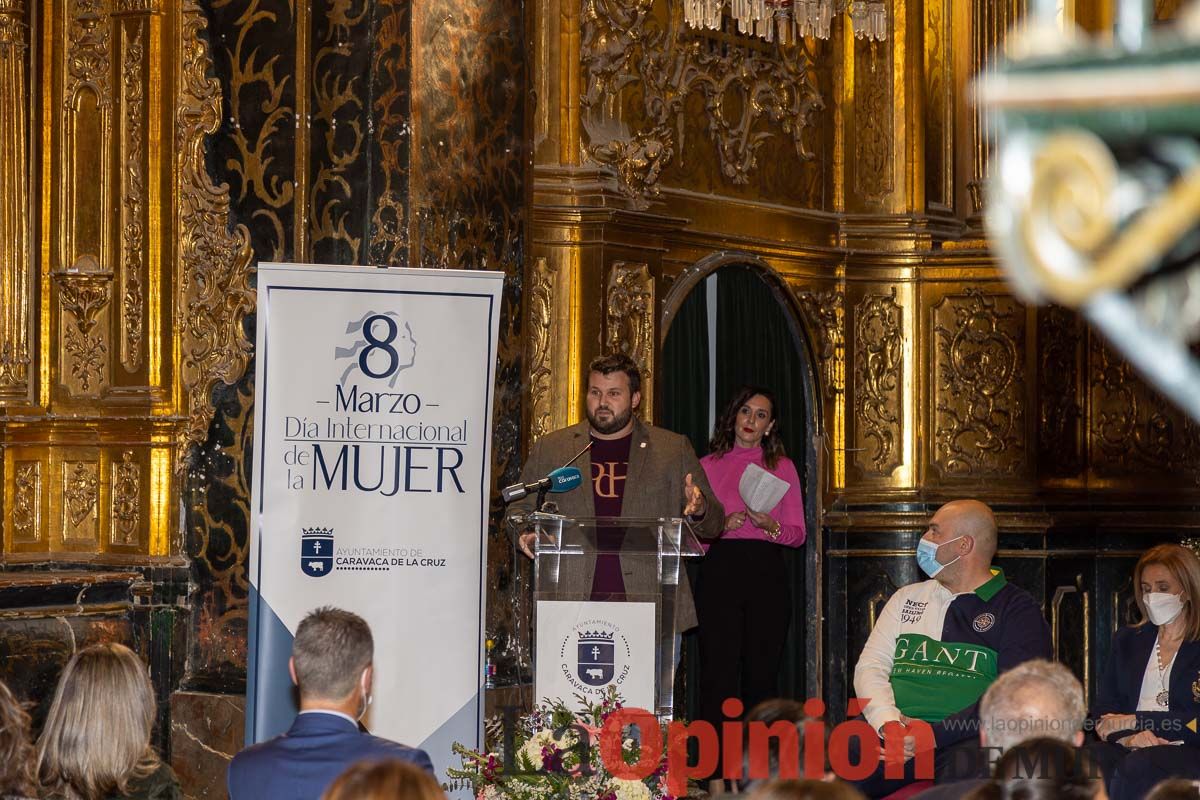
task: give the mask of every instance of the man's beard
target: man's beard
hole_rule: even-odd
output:
[[[590,426],[596,432],[605,435],[609,435],[618,432],[628,425],[632,417],[632,408],[628,408],[623,415],[613,415],[607,423],[603,423],[595,416],[590,411],[587,415]]]

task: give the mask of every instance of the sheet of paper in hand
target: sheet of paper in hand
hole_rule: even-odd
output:
[[[757,513],[768,513],[781,501],[789,488],[789,484],[756,464],[751,463],[745,469],[739,481],[739,493],[748,508]]]

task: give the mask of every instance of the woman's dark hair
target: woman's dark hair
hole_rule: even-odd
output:
[[[35,752],[30,735],[30,718],[22,706],[4,683],[0,680],[0,796],[34,796],[37,784],[34,777]]]
[[[1050,737],[1038,737],[1021,742],[1005,752],[996,763],[992,781],[972,791],[967,797],[971,800],[1091,800],[1103,786],[1100,769],[1087,753],[1059,739]]]
[[[735,431],[738,412],[754,396],[761,395],[770,403],[772,424],[771,428],[763,437],[761,443],[765,465],[770,469],[774,469],[780,459],[786,455],[782,442],[779,419],[779,409],[775,394],[767,389],[755,386],[744,386],[737,391],[717,422],[710,443],[710,454],[719,457],[731,451],[735,444]]]

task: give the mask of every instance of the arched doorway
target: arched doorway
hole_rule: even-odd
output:
[[[779,679],[780,696],[802,699],[820,695],[820,666],[810,663],[820,634],[820,588],[814,578],[821,549],[814,510],[819,483],[814,442],[821,418],[812,353],[793,300],[779,276],[766,264],[749,254],[723,253],[698,262],[678,280],[665,300],[658,414],[661,426],[688,436],[700,457],[707,453],[713,422],[735,390],[745,383],[771,387],[780,399],[780,422],[787,452],[796,465],[804,488],[808,540],[800,550],[785,553],[792,589],[792,618]],[[683,696],[677,699],[688,718],[695,719],[698,711],[697,687],[702,677],[696,633],[685,636],[681,675]],[[689,574],[695,581],[698,564],[689,564]]]

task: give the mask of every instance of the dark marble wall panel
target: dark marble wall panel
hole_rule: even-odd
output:
[[[521,401],[521,272],[525,223],[523,145],[525,98],[523,10],[516,0],[481,0],[475,4],[422,6],[415,17],[410,4],[394,0],[322,0],[308,5],[283,0],[214,0],[209,7],[209,37],[225,97],[225,119],[209,150],[214,178],[231,183],[233,220],[249,226],[257,260],[302,260],[320,263],[367,263],[502,270],[508,276],[502,309],[494,440],[493,483],[512,482],[519,468]],[[246,661],[246,551],[252,434],[253,364],[237,386],[217,389],[217,411],[207,443],[193,454],[185,486],[187,553],[193,560],[192,624],[187,688],[215,692],[243,690]],[[488,583],[503,595],[513,587],[512,555],[506,538],[492,525]],[[503,640],[511,626],[512,603],[498,602],[489,628]],[[421,121],[413,119],[413,83],[419,71]],[[425,132],[418,149],[411,146],[417,126]]]
[[[435,1],[412,7],[413,152],[410,180],[410,241],[413,266],[503,270],[507,276],[502,311],[493,448],[493,487],[513,481],[519,471],[522,380],[521,284],[525,221],[525,122],[526,86],[522,3],[514,0]],[[512,635],[516,615],[523,612],[520,602],[508,602],[524,593],[514,590],[518,564],[506,535],[498,525],[502,509],[494,502],[489,549],[488,583],[494,600],[489,605],[488,630],[500,640],[501,680],[516,679]]]
[[[231,190],[231,221],[248,227],[255,261],[287,261],[296,257],[297,193],[296,171],[297,107],[307,96],[297,97],[298,86],[308,86],[307,75],[298,76],[297,13],[310,13],[290,0],[214,0],[206,5],[210,50],[223,94],[222,125],[209,142],[209,167],[215,181],[228,183]],[[249,508],[252,403],[254,363],[251,359],[246,375],[234,386],[219,384],[214,393],[216,410],[207,441],[191,455],[182,490],[185,507],[185,549],[191,560],[193,585],[189,667],[185,687],[238,691],[244,689],[247,579],[245,569]],[[255,321],[252,315],[246,322],[249,339],[254,339]]]
[[[410,114],[410,4],[405,0],[378,0],[372,22],[373,45],[370,90],[373,133],[371,140],[370,193],[374,206],[368,221],[369,262],[373,264],[404,265],[408,263],[408,182],[411,133]]]
[[[220,386],[216,393],[216,411],[207,444],[196,453],[189,467],[183,496],[186,510],[186,542],[195,589],[190,599],[192,617],[189,640],[190,660],[185,687],[221,691],[243,691],[245,682],[248,580],[246,569],[253,434],[252,425],[253,361],[247,373],[234,387]]]
[[[415,146],[412,169],[413,266],[438,268],[499,269],[518,279],[522,262],[525,75],[521,3],[511,0],[436,0],[413,7],[413,73]]]
[[[32,704],[35,725],[39,725],[44,718],[62,667],[78,649],[97,642],[114,641],[129,645],[145,656],[145,648],[135,641],[134,627],[125,607],[115,605],[111,609],[95,610],[80,615],[73,609],[64,608],[57,612],[29,613],[0,620],[0,677],[18,697]]]
[[[315,263],[364,264],[370,215],[364,212],[372,194],[369,183],[372,128],[370,101],[372,49],[362,44],[374,41],[373,23],[376,10],[373,0],[318,0],[311,5],[312,22],[310,95],[311,99],[310,157],[307,219],[311,241],[311,260]]]
[[[203,4],[209,19],[208,34],[215,72],[224,92],[222,124],[209,146],[210,168],[216,181],[230,184],[234,221],[248,225],[256,260],[284,261],[292,256],[294,237],[296,94],[295,0],[216,0]]]
[[[178,684],[184,669],[186,633],[189,617],[184,604],[188,579],[185,569],[174,567],[155,567],[107,573],[84,565],[59,565],[56,571],[33,565],[4,571],[0,577],[0,680],[31,706],[35,729],[42,724],[63,666],[81,648],[100,642],[119,642],[130,646],[148,665],[160,707],[154,742],[166,748],[167,703],[171,689]]]
[[[178,692],[171,697],[171,763],[183,786],[188,787],[188,796],[193,800],[226,799],[226,773],[229,761],[244,745],[244,699],[238,695]]]

